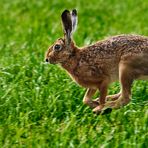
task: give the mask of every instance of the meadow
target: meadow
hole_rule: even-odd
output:
[[[50,45],[59,37],[63,36],[60,17],[61,13],[64,9],[71,9],[76,8],[78,11],[78,27],[76,32],[74,38],[78,46],[88,45],[96,41],[113,35],[122,34],[139,34],[148,36],[148,0],[90,0],[64,0],[66,1],[58,0],[0,0],[0,4],[1,8],[0,13],[0,148],[26,148],[30,147],[37,148],[123,148],[144,148],[148,147],[148,81],[135,81],[132,88],[132,99],[129,105],[117,110],[113,110],[110,114],[102,115],[96,115],[92,113],[91,109],[83,105],[82,101],[85,89],[79,86],[73,82],[66,72],[57,65],[48,65],[44,63],[44,55]],[[109,94],[113,94],[118,92],[120,88],[118,81],[110,86],[109,90]]]

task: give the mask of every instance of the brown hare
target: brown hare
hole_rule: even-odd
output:
[[[99,41],[92,45],[85,47],[80,48],[76,46],[72,39],[72,35],[76,28],[77,22],[77,12],[75,9],[71,11],[65,10],[61,15],[64,32],[64,37],[60,38],[51,46],[49,48],[46,54],[46,62],[53,64],[60,64],[70,75],[78,84],[88,89],[87,90],[83,100],[84,104],[85,104],[92,108],[94,112],[99,113],[104,110],[108,108],[119,108],[129,103],[131,96],[131,88],[132,82],[136,79],[144,79],[148,78],[148,37],[137,35],[122,35],[114,36],[104,40]],[[113,95],[107,96],[107,89],[109,84],[118,80],[121,85],[121,89],[120,93]],[[100,95],[99,99],[93,100],[92,101],[92,97],[98,89],[100,91]]]

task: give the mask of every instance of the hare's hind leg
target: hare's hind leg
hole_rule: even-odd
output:
[[[106,97],[106,101],[114,101],[118,99],[121,95],[121,92],[118,93],[113,95],[109,95]]]
[[[134,73],[133,73],[134,71],[132,67],[128,66],[128,64],[123,62],[122,64],[122,61],[119,65],[119,79],[121,86],[121,94],[117,100],[108,102],[105,104],[105,108],[119,108],[126,105],[130,102],[131,92],[131,86],[134,79]]]
[[[88,88],[83,99],[83,103],[87,105],[91,108],[94,108],[100,104],[96,101],[92,101],[92,96],[95,94],[96,90],[97,89],[92,89]]]
[[[106,96],[105,101],[114,101],[118,99],[121,95],[121,90],[119,93],[112,95],[110,95]],[[97,98],[97,99],[94,100],[98,102],[99,102],[99,99],[101,98]]]

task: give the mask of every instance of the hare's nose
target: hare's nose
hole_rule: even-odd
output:
[[[47,59],[44,61],[48,62],[50,60]]]

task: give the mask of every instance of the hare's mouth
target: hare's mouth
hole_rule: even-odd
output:
[[[45,60],[46,63],[53,64],[57,64],[57,62],[51,59],[47,58]]]

